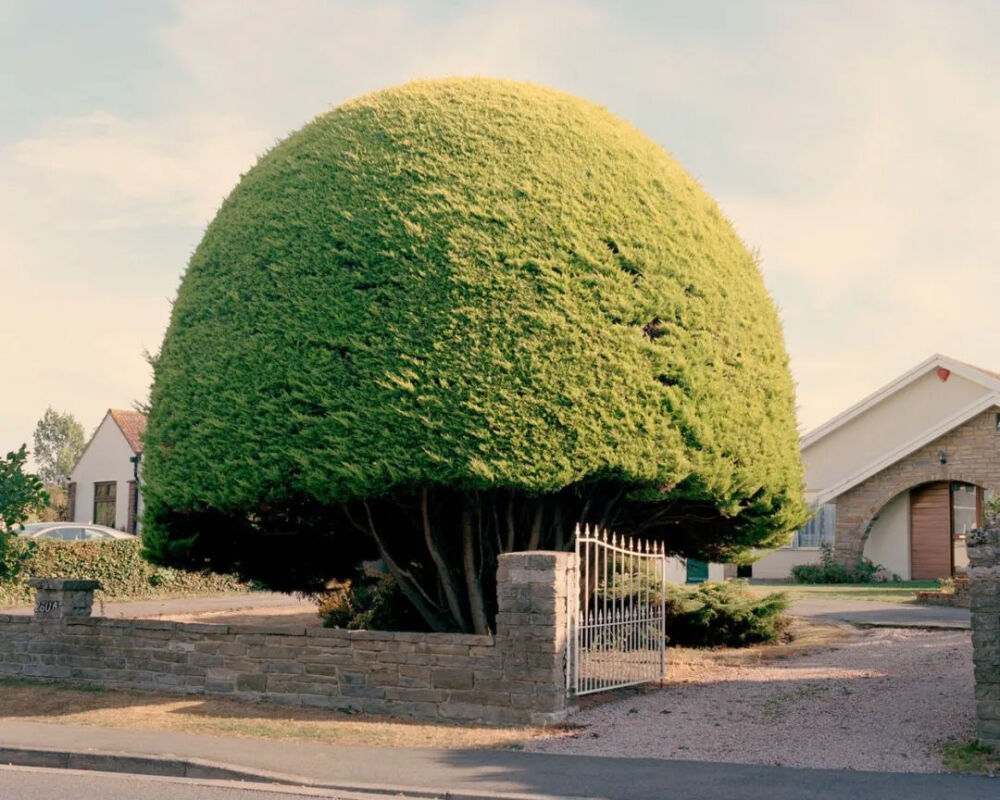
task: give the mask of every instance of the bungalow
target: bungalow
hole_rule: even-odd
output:
[[[770,552],[752,565],[753,578],[786,579],[795,565],[817,562],[821,543],[830,543],[838,560],[849,565],[865,556],[906,580],[930,580],[946,577],[966,566],[965,534],[982,523],[984,500],[1000,489],[1000,374],[937,354],[802,438],[801,447],[806,477],[807,499],[816,511],[812,520],[793,536],[788,546]]]
[[[68,488],[68,520],[94,523],[133,533],[138,533],[141,502],[138,480],[138,468],[143,448],[142,437],[146,427],[146,415],[136,411],[109,408],[71,473]]]

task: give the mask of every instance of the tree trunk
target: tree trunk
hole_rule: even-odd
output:
[[[405,596],[414,606],[431,628],[437,632],[445,632],[452,629],[436,610],[431,607],[423,591],[414,578],[406,571],[402,569],[389,554],[376,530],[369,506],[364,503],[369,530],[377,545],[380,555],[389,571],[393,575]]]
[[[489,634],[489,627],[482,592],[482,588],[476,564],[472,518],[472,513],[467,501],[462,513],[462,532],[463,560],[466,585],[474,632],[478,634]]]
[[[421,509],[425,543],[438,571],[439,576],[449,610],[455,622],[460,630],[465,631],[469,630],[458,596],[451,571],[435,540],[430,521],[428,502],[428,490],[424,488],[421,495]]]
[[[531,551],[539,549],[544,510],[544,504],[542,500],[538,498],[536,507],[536,511],[531,530],[528,543],[527,550]]]

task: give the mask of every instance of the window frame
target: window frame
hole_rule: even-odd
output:
[[[96,525],[102,525],[112,528],[116,528],[117,514],[117,481],[101,481],[94,483],[94,495],[92,521]],[[110,524],[99,521],[99,509],[103,512],[107,512],[108,507],[110,507]],[[100,490],[105,488],[109,488],[108,493],[102,494]]]
[[[795,531],[790,542],[782,549],[799,550],[806,550],[819,551],[824,543],[833,545],[834,541],[836,525],[836,503],[826,503],[813,508],[813,515],[802,528]],[[813,544],[802,544],[803,534],[808,530],[816,526],[820,529],[814,534],[810,531],[809,540],[817,542]]]

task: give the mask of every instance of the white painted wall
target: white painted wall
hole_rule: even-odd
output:
[[[686,583],[686,560],[678,557],[668,557],[666,560],[666,580],[671,583],[682,584]]]
[[[781,548],[768,553],[752,564],[752,575],[753,579],[778,580],[791,579],[791,569],[796,565],[818,563],[820,559],[820,548]]]
[[[865,545],[864,556],[874,562],[883,565],[889,572],[898,574],[905,580],[910,580],[910,505],[909,490],[896,496],[879,512]]]
[[[880,402],[831,433],[803,449],[802,455],[806,473],[806,484],[810,492],[820,492],[839,483],[977,400],[991,393],[981,385],[953,373],[943,383],[932,368],[928,373]]]
[[[98,482],[116,481],[116,491],[116,514],[115,527],[120,530],[126,530],[128,519],[128,484],[133,478],[133,465],[129,460],[134,454],[120,428],[108,413],[102,421],[70,477],[70,481],[76,483],[76,499],[73,519],[79,522],[93,522],[94,502],[94,484]],[[142,501],[140,492],[139,510],[141,511]]]
[[[969,563],[965,541],[960,541],[956,540],[953,545],[954,549],[954,567],[957,572],[959,570],[964,571],[968,569]]]

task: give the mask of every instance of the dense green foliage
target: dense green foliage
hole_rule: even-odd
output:
[[[739,582],[712,583],[706,582],[693,589],[669,584],[666,595],[666,635],[670,646],[697,647],[742,647],[773,640],[784,632],[789,620],[784,614],[790,602],[785,594],[776,592],[760,599]]]
[[[837,559],[831,545],[824,542],[821,546],[820,562],[813,564],[795,565],[790,572],[797,583],[806,584],[841,584],[870,583],[877,579],[880,571],[884,572],[883,567],[864,557],[852,566],[846,566]],[[898,581],[899,576],[893,576],[893,580]]]
[[[48,503],[48,496],[39,477],[24,471],[27,455],[26,445],[22,445],[17,451],[8,452],[5,458],[0,458],[0,579],[12,579],[20,572],[23,559],[20,549],[16,546],[16,532],[21,529],[31,514],[44,508]]]
[[[65,486],[69,476],[83,452],[85,445],[85,434],[83,426],[69,413],[60,413],[49,406],[36,425],[33,437],[34,444],[33,457],[39,469],[39,476],[45,483]]]
[[[565,546],[578,519],[666,541],[671,551],[714,560],[778,543],[804,519],[792,386],[778,316],[753,259],[711,199],[661,148],[608,111],[558,92],[511,82],[471,79],[422,82],[365,96],[320,117],[266,154],[229,195],[191,259],[155,369],[145,455],[145,534],[149,557],[161,563],[238,571],[279,588],[315,590],[365,557],[379,555],[432,627],[482,630],[492,610],[490,582],[498,550]]]
[[[17,538],[12,541],[13,551],[23,559],[23,566],[17,577],[0,580],[0,606],[31,604],[35,592],[27,585],[30,577],[53,577],[91,579],[99,581],[104,589],[95,596],[100,600],[112,601],[141,600],[180,595],[188,596],[235,591],[247,591],[250,587],[231,576],[212,573],[198,573],[153,566],[142,557],[141,543],[137,540],[91,541],[66,542],[55,540],[35,540]]]

